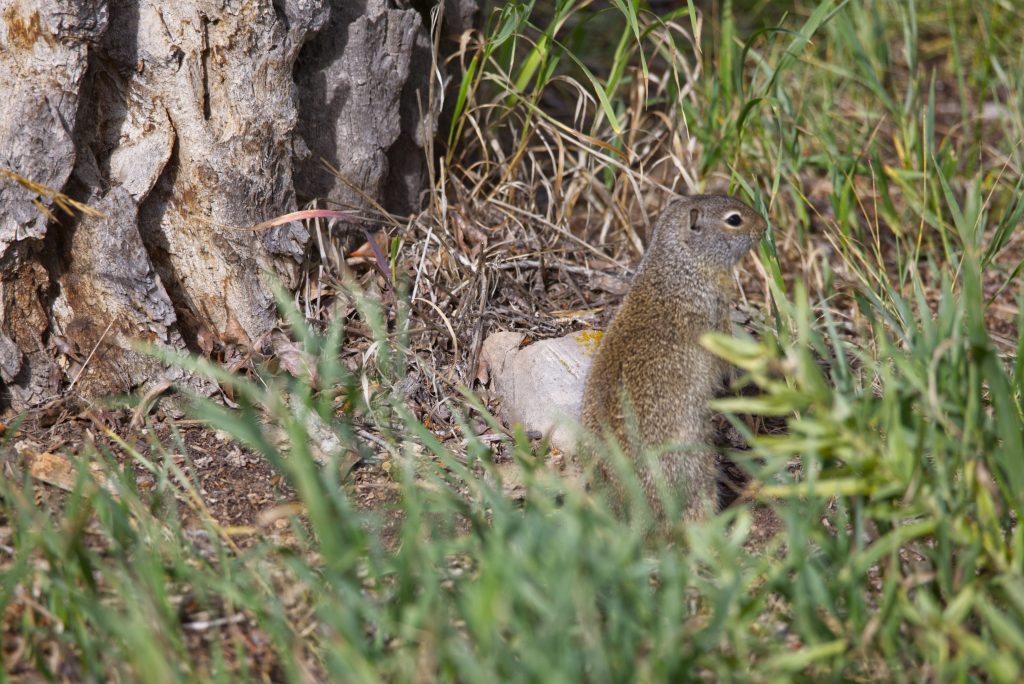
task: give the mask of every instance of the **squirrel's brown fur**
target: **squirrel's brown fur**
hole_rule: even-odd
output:
[[[701,346],[699,339],[705,332],[716,330],[728,333],[733,268],[763,235],[767,221],[741,201],[725,196],[699,195],[678,199],[667,206],[656,223],[654,235],[623,304],[602,339],[586,382],[582,410],[583,426],[595,436],[614,438],[633,467],[655,515],[665,524],[658,486],[677,498],[687,519],[702,518],[714,511],[716,492],[716,455],[707,445],[710,412],[708,404],[729,370],[727,365]],[[603,458],[598,458],[595,475],[610,497],[612,505],[621,513],[627,495],[613,467]],[[687,448],[657,455],[654,468],[648,467],[645,452],[670,444],[683,445]]]

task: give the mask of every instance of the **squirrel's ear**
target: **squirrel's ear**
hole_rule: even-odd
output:
[[[696,208],[691,208],[689,211],[689,221],[688,226],[691,230],[696,229],[696,225],[700,215],[700,211]]]

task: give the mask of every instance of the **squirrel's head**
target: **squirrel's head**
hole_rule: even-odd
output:
[[[691,195],[674,200],[664,209],[655,226],[654,243],[671,250],[676,249],[682,250],[697,261],[718,270],[725,269],[731,270],[762,237],[767,227],[766,220],[746,204],[732,197],[715,195]]]

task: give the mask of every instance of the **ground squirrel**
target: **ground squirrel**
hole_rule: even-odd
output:
[[[632,465],[659,524],[666,524],[658,488],[677,497],[686,519],[702,518],[714,511],[717,475],[716,455],[707,444],[710,411],[707,404],[721,386],[729,366],[701,346],[698,339],[709,330],[729,332],[733,266],[760,240],[767,226],[765,219],[741,201],[726,196],[698,195],[678,199],[667,206],[656,223],[654,234],[623,303],[601,341],[584,390],[582,417],[584,427],[598,437],[614,437]],[[594,476],[609,496],[611,505],[621,514],[627,495],[609,460],[597,458]],[[652,464],[644,452],[670,444],[688,445],[688,449],[656,454]],[[594,450],[583,448],[584,459]]]

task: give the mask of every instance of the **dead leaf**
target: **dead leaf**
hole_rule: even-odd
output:
[[[274,330],[271,337],[275,357],[283,368],[291,375],[298,379],[308,379],[315,387],[318,382],[316,359],[288,337],[285,333],[279,330]]]
[[[450,214],[454,228],[455,239],[462,252],[474,259],[478,256],[481,251],[487,247],[488,241],[487,235],[473,222],[457,211],[452,211]]]
[[[608,273],[596,272],[590,277],[590,285],[592,290],[601,290],[617,296],[625,295],[629,288],[629,279]]]
[[[360,246],[348,254],[348,258],[358,258],[375,259],[376,253],[369,240],[363,242]],[[377,245],[377,249],[386,254],[388,251],[388,236],[382,231],[375,233],[372,236]]]
[[[196,335],[197,344],[202,352],[203,357],[209,359],[212,355],[216,339],[214,334],[206,325],[200,325]]]
[[[306,510],[305,506],[302,502],[294,501],[273,506],[263,510],[257,514],[256,522],[259,527],[264,528],[271,526],[277,521],[283,519],[287,519],[305,514]]]
[[[65,456],[48,452],[35,452],[25,449],[22,454],[26,461],[29,474],[32,478],[67,491],[74,491],[78,476],[76,465]],[[116,496],[117,490],[116,485],[107,478],[98,464],[90,463],[88,468],[97,484]]]

